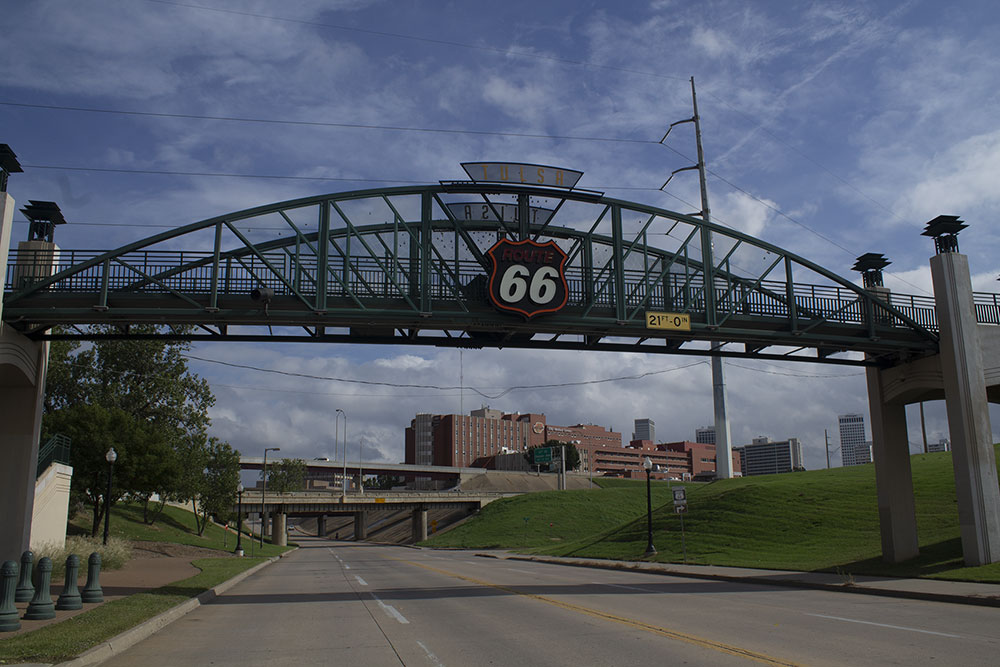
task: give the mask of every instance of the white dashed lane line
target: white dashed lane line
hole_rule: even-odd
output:
[[[907,627],[854,619],[818,614],[813,614],[809,613],[808,616],[861,624],[900,630],[953,638],[962,638],[960,635],[919,629]]]

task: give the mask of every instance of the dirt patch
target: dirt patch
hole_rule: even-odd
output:
[[[133,558],[183,558],[188,559],[218,557],[231,557],[229,553],[213,549],[189,545],[166,542],[146,541],[132,541]]]

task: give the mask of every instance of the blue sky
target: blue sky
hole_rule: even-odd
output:
[[[847,276],[857,255],[874,251],[889,256],[886,285],[898,293],[929,294],[931,242],[919,234],[925,222],[940,214],[959,214],[970,226],[959,239],[970,258],[976,290],[997,292],[1000,199],[999,10],[990,2],[508,2],[448,2],[165,0],[8,0],[4,5],[7,32],[0,60],[0,142],[9,143],[26,169],[8,185],[19,206],[31,199],[56,200],[71,224],[59,229],[57,241],[65,249],[109,249],[175,226],[257,205],[326,192],[463,178],[462,161],[493,160],[555,164],[586,172],[580,184],[618,197],[686,213],[697,209],[698,189],[692,171],[678,175],[665,193],[657,190],[672,170],[689,165],[696,148],[689,124],[677,127],[664,147],[657,143],[671,122],[691,117],[690,76],[697,81],[714,221],[753,234]],[[544,412],[552,424],[597,423],[631,435],[633,418],[652,417],[660,440],[693,439],[694,429],[712,420],[710,369],[685,357],[485,350],[461,358],[465,384],[493,394],[513,385],[574,382],[676,368],[650,378],[562,390],[521,390],[490,403],[505,411]],[[333,455],[332,416],[338,406],[348,413],[351,458],[364,437],[364,458],[402,460],[403,429],[416,412],[466,412],[486,401],[477,395],[425,390],[361,390],[340,382],[298,380],[195,361],[193,366],[216,390],[213,431],[250,456],[276,444],[292,456]],[[734,443],[743,445],[756,435],[802,439],[809,468],[824,466],[823,429],[837,442],[836,414],[868,411],[860,369],[741,361],[726,365]],[[389,379],[409,384],[454,385],[459,378],[459,352],[419,348],[247,344],[197,346],[198,357],[341,378]],[[929,439],[947,436],[942,405],[928,405]],[[334,124],[450,130],[445,132],[338,127]],[[911,418],[910,440],[920,442],[919,424]],[[247,178],[212,174],[278,176],[286,178]]]

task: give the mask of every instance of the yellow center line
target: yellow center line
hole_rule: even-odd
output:
[[[641,621],[578,605],[565,602],[546,596],[523,592],[509,587],[458,574],[413,561],[391,558],[394,560],[478,585],[533,599],[567,610],[614,622],[637,629],[727,654],[752,660],[763,664],[784,667],[796,667],[796,663],[789,662],[760,653],[647,623]]]

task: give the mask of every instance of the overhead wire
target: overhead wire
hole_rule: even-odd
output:
[[[648,377],[677,371],[708,363],[701,360],[677,367],[622,376],[589,380],[531,385],[517,385],[509,387],[494,395],[474,387],[450,385],[446,386],[429,384],[399,383],[327,376],[265,368],[246,364],[241,364],[202,357],[185,353],[185,358],[229,367],[300,378],[372,386],[382,386],[396,388],[411,388],[432,389],[440,391],[469,390],[485,398],[495,400],[515,391],[541,389],[562,388],[641,379]]]
[[[3,105],[45,109],[158,117],[256,123],[316,126],[415,132],[428,132],[530,138],[646,144],[659,143],[651,140],[620,138],[451,129],[311,121],[156,112],[22,103],[6,101],[0,101]],[[404,34],[330,23],[285,17],[164,0],[146,0],[157,4],[307,25],[482,51],[503,55],[548,60],[584,67],[632,73],[639,75],[687,82],[684,77],[606,65],[589,61],[563,58],[536,53]],[[369,179],[176,171],[158,170],[91,168],[45,165],[24,165],[32,168],[119,173],[132,173],[185,176],[214,176],[238,178],[261,178],[289,180],[400,183],[416,183],[420,181],[397,179]],[[707,173],[777,214],[852,256],[855,252],[739,186],[711,169],[706,168]],[[857,188],[828,168],[796,149],[796,154],[807,160],[891,214],[899,218],[893,211]],[[924,293],[928,293],[926,289],[912,283],[891,272],[885,272],[888,276]],[[708,94],[727,107],[748,118],[753,118],[713,93]],[[761,125],[764,132],[783,147],[793,149]],[[615,190],[653,190],[645,187],[625,186],[605,188]],[[667,144],[660,144],[689,161],[694,160]],[[684,200],[670,193],[665,193],[683,202]]]

